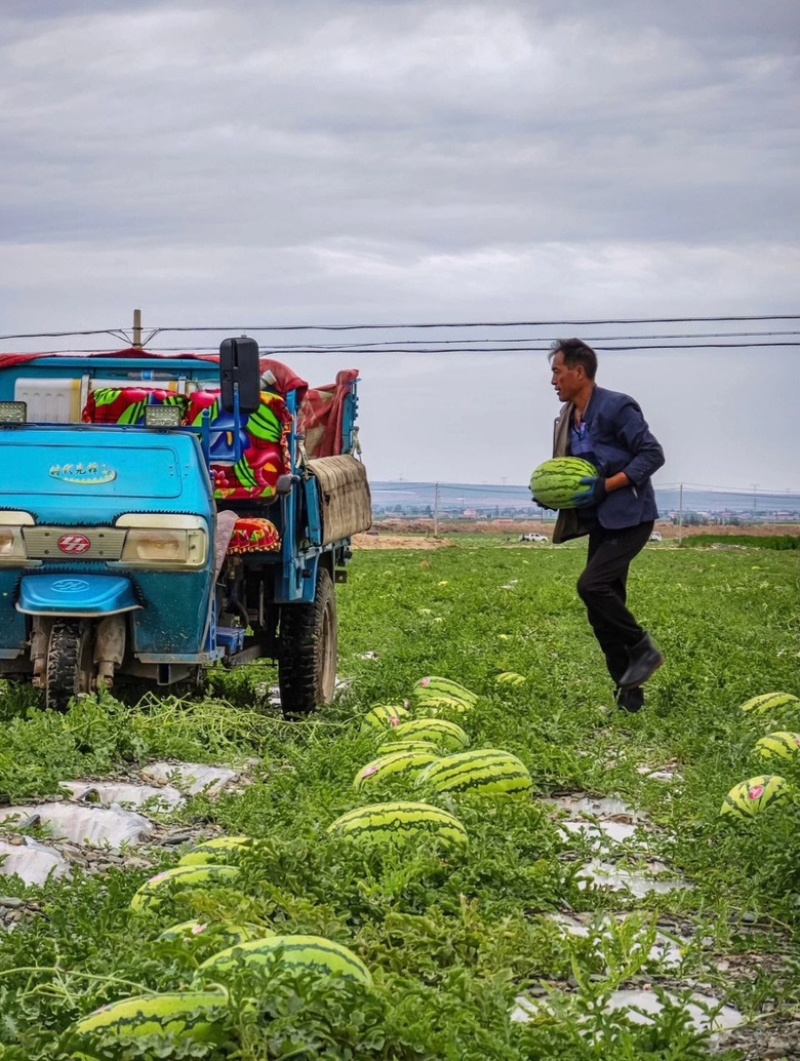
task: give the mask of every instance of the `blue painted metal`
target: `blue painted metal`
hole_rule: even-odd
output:
[[[148,432],[137,426],[106,426],[77,424],[46,426],[30,425],[0,432],[0,453],[3,467],[2,486],[3,507],[35,512],[39,523],[108,523],[123,512],[140,511],[195,513],[209,518],[212,511],[211,489],[198,443],[192,431]]]
[[[211,664],[244,646],[243,628],[218,628],[213,573],[215,506],[210,478],[211,426],[206,413],[199,428],[150,431],[138,426],[63,424],[0,429],[0,463],[4,470],[0,506],[30,512],[38,524],[73,526],[110,526],[124,512],[184,513],[202,516],[210,529],[209,556],[205,569],[197,571],[128,570],[121,562],[85,561],[75,556],[28,562],[16,568],[0,566],[0,659],[13,659],[28,650],[31,614],[45,615],[59,581],[87,582],[85,605],[96,616],[129,610],[130,650],[143,663]],[[295,390],[284,396],[292,419],[288,442],[295,486],[268,510],[257,502],[243,502],[241,514],[270,515],[282,535],[279,554],[242,557],[243,564],[275,564],[275,604],[308,603],[314,600],[321,557],[348,544],[344,542],[322,548],[321,515],[316,485],[305,480],[297,463],[299,395]],[[193,380],[218,385],[218,362],[182,358],[80,357],[57,355],[0,370],[0,400],[14,400],[15,383],[19,378],[76,379],[89,376],[130,386],[141,380]],[[343,452],[353,451],[358,394],[354,383],[343,404]],[[241,459],[242,439],[234,437],[234,459]],[[84,612],[62,609],[59,614],[79,615]],[[79,592],[69,606],[80,607]]]
[[[349,392],[345,398],[343,410],[342,429],[342,453],[352,453],[355,445],[355,425],[357,417],[358,401],[356,380],[350,386]]]
[[[310,543],[315,546],[321,546],[323,538],[323,533],[317,481],[314,477],[309,476],[302,481],[307,522],[307,536]]]
[[[196,655],[204,650],[209,636],[213,582],[213,500],[209,476],[196,435],[191,430],[151,432],[136,426],[128,427],[73,424],[44,427],[31,424],[12,432],[0,431],[0,461],[3,467],[3,506],[32,513],[37,523],[78,527],[111,526],[120,515],[130,512],[180,513],[202,516],[210,530],[207,567],[198,571],[170,571],[129,568],[121,561],[81,561],[79,555],[54,556],[43,565],[37,561],[38,573],[56,578],[86,578],[108,575],[118,576],[137,588],[135,601],[146,605],[131,614],[130,639],[134,653],[152,652]],[[14,650],[30,636],[15,606],[19,573],[0,568],[0,649]],[[25,599],[28,614],[54,614],[52,604],[46,609]],[[79,614],[73,605],[62,614]],[[19,567],[33,569],[34,562]],[[102,614],[98,607],[91,614]]]
[[[216,632],[217,644],[223,647],[227,653],[234,653],[243,649],[245,641],[245,629],[241,627],[218,627]]]
[[[93,574],[80,575],[66,574],[38,574],[22,577],[16,609],[24,614],[49,616],[100,617],[141,609],[129,579],[117,576]]]

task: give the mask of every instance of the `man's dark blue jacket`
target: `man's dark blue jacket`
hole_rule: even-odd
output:
[[[590,437],[600,477],[607,478],[624,471],[631,481],[630,485],[609,494],[595,510],[598,522],[606,529],[621,529],[656,519],[658,514],[650,476],[666,462],[663,450],[651,432],[636,401],[626,394],[595,387],[583,417]],[[577,510],[562,510],[558,517],[552,541],[559,542],[588,533],[588,528],[580,519]],[[555,425],[554,440],[554,456],[569,456],[569,435],[574,405],[568,403],[563,406]]]

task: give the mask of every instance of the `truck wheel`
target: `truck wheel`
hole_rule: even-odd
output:
[[[45,702],[47,708],[62,711],[67,709],[69,702],[75,695],[91,692],[92,667],[92,646],[89,624],[78,620],[56,620],[52,626],[47,657]]]
[[[332,700],[335,686],[337,658],[337,620],[335,590],[329,571],[319,567],[315,597],[312,604],[290,604],[282,606],[280,620],[278,675],[282,709],[285,715],[307,714]]]

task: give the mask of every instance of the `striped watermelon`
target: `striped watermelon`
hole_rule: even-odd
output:
[[[366,785],[384,782],[395,775],[406,774],[413,778],[424,768],[437,761],[439,757],[437,753],[423,752],[410,749],[383,756],[370,762],[358,772],[354,780],[354,788],[360,789]]]
[[[468,791],[492,795],[526,795],[532,787],[532,780],[526,767],[517,757],[508,752],[498,749],[478,749],[447,756],[432,764],[423,771],[418,780],[420,786],[429,788],[438,793],[460,793]]]
[[[133,1038],[147,1035],[176,1036],[202,1042],[222,1042],[225,1037],[219,1025],[228,1013],[227,996],[219,992],[205,991],[181,991],[126,998],[102,1007],[79,1021],[74,1027],[74,1031],[82,1035],[90,1034],[99,1038]]]
[[[784,758],[791,758],[800,752],[800,733],[787,731],[775,731],[759,739],[756,743],[754,751],[763,759]]]
[[[587,486],[581,486],[581,479],[598,475],[598,469],[585,459],[574,457],[559,457],[546,461],[534,470],[530,482],[530,487],[533,497],[547,507],[554,509],[569,509],[575,507],[575,496],[588,490]]]
[[[417,704],[424,707],[437,706],[451,706],[458,710],[469,710],[478,700],[478,696],[459,683],[449,679],[435,676],[426,676],[416,682],[412,689],[411,696],[413,701]]]
[[[402,723],[394,732],[392,736],[395,741],[419,740],[435,742],[439,746],[449,751],[457,751],[467,747],[469,743],[469,738],[466,732],[455,723],[447,720],[435,718],[421,718]]]
[[[401,725],[403,721],[411,719],[412,715],[405,707],[398,705],[387,705],[375,705],[362,719],[362,731],[394,729]]]
[[[769,806],[788,800],[791,795],[791,789],[783,777],[775,775],[763,775],[752,778],[737,785],[726,796],[720,811],[720,815],[729,815],[741,819],[755,817]]]
[[[465,826],[453,815],[429,804],[417,802],[396,801],[360,807],[345,813],[328,827],[328,833],[338,834],[357,840],[391,841],[402,844],[428,835],[446,844],[465,844],[468,838]]]
[[[156,907],[163,901],[183,891],[199,888],[204,890],[218,884],[231,884],[240,874],[239,868],[227,865],[201,865],[197,866],[178,866],[160,873],[146,881],[133,896],[130,905],[132,910],[145,911]]]
[[[179,859],[178,866],[214,864],[230,864],[230,860],[253,846],[253,841],[250,837],[242,836],[212,838],[197,845]]]
[[[795,709],[800,706],[800,698],[791,694],[783,692],[773,692],[756,696],[742,704],[740,710],[750,713],[759,714],[764,714],[770,711],[781,709],[788,707]]]
[[[361,960],[345,946],[319,936],[293,935],[276,935],[227,948],[200,964],[198,975],[199,980],[207,979],[251,965],[266,964],[280,954],[285,966],[316,971],[323,975],[335,975],[370,986],[372,979],[370,972]]]
[[[378,756],[385,756],[400,752],[416,751],[417,752],[427,752],[437,756],[441,754],[440,750],[434,743],[427,741],[409,740],[407,741],[398,740],[380,745],[377,750]]]
[[[526,682],[526,678],[522,675],[516,672],[502,672],[496,676],[495,681],[497,685],[521,686]]]

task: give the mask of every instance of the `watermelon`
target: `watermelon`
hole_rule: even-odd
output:
[[[720,811],[720,815],[729,815],[742,819],[755,817],[769,806],[777,803],[784,802],[790,798],[791,790],[785,779],[777,775],[763,775],[752,778],[737,785],[726,796]]]
[[[468,710],[477,702],[478,698],[476,694],[467,689],[462,685],[452,680],[435,676],[426,676],[421,679],[413,686],[411,694],[412,699],[416,704],[426,707],[448,706],[460,710]]]
[[[230,859],[253,846],[253,841],[250,837],[242,836],[212,838],[197,845],[179,859],[178,866],[213,864],[230,864]]]
[[[155,875],[143,884],[133,896],[130,905],[132,910],[141,912],[155,908],[163,901],[183,891],[195,888],[204,889],[219,884],[231,884],[239,875],[239,868],[227,865],[201,865],[197,866],[178,866]]]
[[[787,731],[775,731],[759,739],[756,743],[754,751],[763,759],[782,758],[791,758],[800,752],[800,733]]]
[[[588,492],[588,486],[581,486],[581,479],[589,477],[595,477],[599,474],[596,467],[584,459],[575,457],[559,457],[546,461],[534,470],[530,482],[531,493],[538,502],[551,509],[569,509],[575,507],[575,496]]]
[[[491,795],[526,795],[532,787],[532,779],[525,765],[515,755],[499,749],[479,749],[454,754],[440,759],[426,768],[418,777],[418,784],[439,793],[462,793],[468,791]]]
[[[401,705],[375,705],[362,719],[362,731],[393,729],[399,726],[403,721],[412,719],[411,712]]]
[[[99,1038],[131,1038],[148,1035],[176,1036],[201,1042],[222,1042],[224,1038],[218,1025],[228,1013],[227,996],[219,992],[205,991],[181,991],[130,997],[104,1006],[85,1017],[74,1026],[74,1031],[82,1035],[91,1034]]]
[[[345,946],[319,936],[293,935],[277,935],[251,941],[225,949],[202,963],[199,968],[198,979],[202,980],[216,977],[220,973],[235,971],[243,967],[267,963],[280,953],[285,966],[316,971],[323,975],[335,975],[370,986],[372,982],[371,974],[362,961]]]
[[[469,743],[469,738],[466,732],[455,723],[447,720],[435,718],[421,718],[402,723],[392,734],[393,741],[433,741],[439,746],[449,751],[457,751],[467,747]]]
[[[791,694],[783,692],[773,692],[756,696],[742,704],[740,710],[747,713],[764,714],[770,711],[791,707],[795,709],[800,706],[800,698]]]
[[[524,676],[516,672],[502,672],[496,676],[495,680],[496,684],[500,685],[519,686],[525,683],[526,679]]]
[[[396,801],[360,807],[345,813],[328,827],[328,833],[342,835],[355,840],[391,841],[400,844],[416,840],[424,836],[431,836],[445,844],[465,844],[468,838],[465,827],[455,816],[432,805],[416,802]]]
[[[383,756],[370,762],[358,772],[354,780],[354,788],[359,789],[368,784],[383,782],[395,775],[402,773],[414,777],[425,767],[437,761],[439,757],[437,753],[423,752],[410,749]]]
[[[400,752],[406,752],[411,751],[432,753],[437,756],[440,754],[440,750],[434,743],[427,741],[409,740],[405,741],[397,740],[380,745],[377,750],[378,756],[385,756]]]

